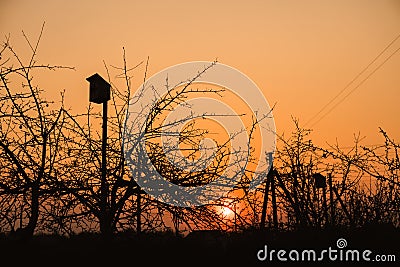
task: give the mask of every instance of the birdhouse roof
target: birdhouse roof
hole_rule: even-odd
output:
[[[96,73],[86,79],[87,81],[91,83],[92,82],[98,83],[103,85],[106,86],[111,86],[108,82],[101,77],[98,73]]]

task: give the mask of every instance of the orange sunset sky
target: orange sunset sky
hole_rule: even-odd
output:
[[[22,30],[31,38],[37,37],[44,21],[45,27],[38,55],[39,62],[76,67],[76,71],[64,70],[44,74],[35,80],[45,90],[48,97],[57,100],[61,90],[66,89],[66,105],[77,113],[86,109],[88,102],[88,84],[85,78],[96,72],[106,78],[103,60],[112,65],[122,66],[122,47],[126,48],[128,63],[133,66],[150,56],[149,76],[169,66],[189,61],[211,61],[217,58],[219,62],[229,65],[245,73],[260,87],[271,106],[276,103],[274,114],[277,132],[288,134],[293,127],[291,116],[298,118],[301,124],[308,122],[353,79],[393,40],[400,34],[400,0],[347,0],[325,1],[320,0],[244,1],[231,0],[173,1],[72,1],[50,0],[32,1],[24,0],[0,0],[0,33],[2,42],[9,33],[15,49],[24,57],[28,54],[29,48],[23,40]],[[318,144],[334,143],[337,137],[340,146],[351,146],[354,134],[360,133],[365,137],[363,144],[376,144],[384,141],[378,133],[378,127],[384,128],[393,139],[399,140],[400,62],[400,51],[395,54],[359,87],[354,88],[400,46],[400,37],[377,60],[369,69],[336,99],[335,104],[351,91],[355,90],[322,119],[318,116],[306,125],[313,128],[312,138]],[[134,71],[134,88],[138,87],[143,79],[144,66]]]

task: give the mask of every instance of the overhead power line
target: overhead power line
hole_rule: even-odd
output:
[[[373,60],[356,75],[353,79],[326,104],[312,117],[303,125],[305,126],[311,122],[324,111],[340,96],[361,76],[389,49],[400,37],[400,32],[374,59],[373,59]],[[352,93],[357,89],[367,80],[380,68],[395,54],[400,50],[400,47],[390,55],[376,68],[365,78],[355,87],[348,93],[338,102],[316,121],[309,127],[311,127],[315,125],[324,118],[335,108],[341,103]]]
[[[323,115],[315,122],[309,127],[312,127],[322,120],[324,118],[331,112],[348,97],[356,90],[367,80],[379,69],[393,56],[400,50],[400,47],[399,47],[379,65],[355,87],[350,91],[338,102],[333,106]]]

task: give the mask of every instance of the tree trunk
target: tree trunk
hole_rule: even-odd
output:
[[[279,228],[278,227],[278,218],[277,207],[275,185],[275,181],[274,177],[272,177],[271,182],[272,201],[272,205],[273,219],[273,224],[275,229]]]
[[[37,182],[36,181],[32,188],[31,195],[31,207],[29,220],[27,225],[16,230],[14,234],[15,239],[18,240],[28,240],[32,238],[34,234],[34,232],[36,228],[39,216],[39,187]]]
[[[103,239],[108,240],[112,237],[113,231],[112,215],[111,217],[109,212],[108,209],[104,209],[106,210],[102,210],[101,215],[100,213],[101,218],[99,218],[100,226],[100,231]]]

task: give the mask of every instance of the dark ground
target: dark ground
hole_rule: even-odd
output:
[[[224,233],[213,231],[195,232],[185,237],[178,237],[170,233],[163,233],[143,234],[139,237],[131,233],[119,234],[111,240],[105,241],[95,234],[82,234],[68,238],[56,236],[35,236],[31,241],[15,241],[6,236],[0,236],[0,266],[158,266],[162,265],[175,266],[314,266],[399,266],[400,258],[400,229],[384,226],[369,226],[355,229],[304,230],[293,232],[261,231],[246,231],[242,233]],[[367,262],[358,263],[349,261],[321,262],[314,264],[310,262],[289,262],[284,263],[277,261],[276,254],[273,261],[259,261],[256,256],[258,251],[267,245],[269,250],[273,249],[277,250],[282,249],[291,250],[314,249],[318,252],[329,247],[337,249],[336,240],[343,237],[347,242],[347,249],[357,249],[361,251],[368,249],[372,251],[371,258],[377,254],[392,254],[396,256],[397,263]]]

